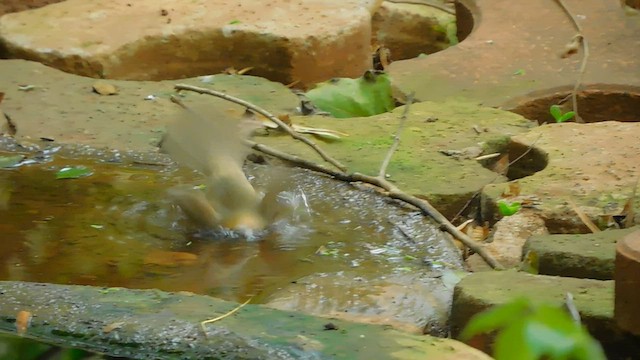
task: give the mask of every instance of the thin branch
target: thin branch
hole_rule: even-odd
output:
[[[394,153],[397,149],[399,145],[400,141],[400,137],[402,133],[409,111],[410,107],[413,102],[414,98],[414,92],[408,95],[406,104],[405,106],[399,122],[398,128],[394,137],[394,141],[387,153],[381,165],[378,176],[383,179],[386,177],[387,168]]]
[[[253,298],[254,297],[251,297],[244,302],[225,314],[222,315],[215,318],[203,321],[200,323],[202,331],[204,332],[206,338],[207,334],[205,325],[211,323],[216,322],[225,318],[233,314],[249,303]]]
[[[503,269],[502,265],[497,262],[482,246],[458,229],[449,221],[427,201],[408,194],[402,191],[388,181],[382,178],[370,176],[359,173],[348,174],[341,171],[337,171],[323,166],[277,150],[265,145],[248,140],[244,142],[253,149],[275,157],[292,163],[297,166],[329,175],[339,180],[352,183],[357,182],[367,183],[378,187],[386,191],[386,195],[391,198],[399,200],[414,206],[420,210],[424,215],[429,217],[437,222],[449,233],[470,249],[479,254],[493,269]]]
[[[298,133],[289,126],[268,111],[246,101],[218,91],[198,87],[184,84],[178,84],[173,87],[178,91],[183,90],[191,91],[202,94],[212,95],[245,107],[262,115],[279,126],[282,130],[286,132],[295,139],[304,143],[309,146],[320,155],[323,159],[342,171],[346,171],[346,167],[338,161],[327,154],[312,141]]]
[[[352,174],[354,180],[375,185],[386,190],[390,198],[396,199],[412,205],[420,209],[423,214],[430,217],[441,225],[447,232],[460,241],[467,247],[482,257],[493,269],[500,270],[505,269],[493,256],[486,251],[484,247],[458,229],[443,215],[427,201],[408,194],[402,191],[386,180],[357,173]]]
[[[582,27],[577,20],[569,10],[563,0],[556,0],[556,2],[571,21],[574,27],[577,32],[574,36],[570,43],[571,44],[575,43],[577,47],[581,47],[583,52],[581,64],[579,70],[578,77],[574,85],[571,95],[573,111],[575,112],[575,116],[576,122],[580,123],[584,122],[579,115],[578,111],[577,94],[582,82],[586,68],[589,56],[589,49],[588,42],[585,36],[584,36]],[[565,53],[568,55],[572,54],[571,49],[570,49]]]

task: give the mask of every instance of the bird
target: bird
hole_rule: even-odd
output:
[[[234,117],[219,107],[209,106],[205,108],[184,106],[180,109],[176,119],[169,124],[160,145],[161,151],[166,153],[179,165],[188,167],[201,173],[205,177],[204,189],[197,189],[190,185],[179,185],[168,189],[168,196],[198,227],[209,229],[220,227],[232,230],[254,231],[263,229],[267,226],[262,201],[265,197],[254,188],[243,171],[244,161],[250,150],[243,142],[255,127]]]

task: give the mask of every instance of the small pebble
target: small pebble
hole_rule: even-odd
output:
[[[114,95],[118,93],[118,92],[117,88],[113,85],[104,81],[98,81],[94,83],[92,87],[94,92],[95,92],[101,95]]]

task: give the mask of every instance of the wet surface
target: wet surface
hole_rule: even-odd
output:
[[[0,255],[0,279],[135,288],[156,288],[168,291],[187,291],[238,301],[258,295],[254,302],[278,287],[306,275],[322,272],[356,269],[372,274],[401,274],[425,268],[425,259],[432,263],[459,268],[458,256],[435,226],[415,213],[411,213],[369,190],[364,190],[301,170],[278,168],[278,181],[286,181],[289,191],[280,197],[281,201],[300,200],[303,193],[309,208],[301,204],[284,219],[253,239],[248,239],[223,231],[203,232],[192,227],[182,213],[165,198],[166,189],[178,184],[199,184],[200,177],[195,173],[166,164],[168,160],[162,156],[100,152],[86,148],[53,151],[26,154],[26,161],[34,160],[38,162],[0,170],[0,231],[3,241],[3,251]],[[251,179],[259,188],[267,183],[274,172],[272,167],[250,164],[247,169]],[[56,180],[56,172],[64,167],[80,165],[90,168],[93,175],[76,179]],[[81,154],[86,160],[77,160]]]

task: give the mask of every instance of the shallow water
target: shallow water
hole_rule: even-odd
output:
[[[249,165],[246,172],[259,189],[275,177],[289,192],[281,195],[291,198],[291,194],[304,194],[309,207],[302,206],[252,241],[220,231],[204,233],[193,227],[180,211],[165,198],[166,189],[181,183],[198,185],[199,174],[172,166],[152,165],[112,152],[100,153],[83,151],[84,160],[67,158],[62,155],[78,155],[62,150],[37,157],[27,154],[38,163],[0,170],[0,230],[3,250],[0,254],[0,279],[135,288],[156,288],[168,291],[186,291],[239,301],[255,295],[257,302],[280,287],[305,275],[358,268],[372,274],[401,273],[424,267],[424,260],[459,267],[459,259],[431,222],[368,190],[363,190],[304,170],[260,165]],[[94,172],[91,176],[75,179],[55,180],[55,173],[64,166],[86,165]],[[166,163],[166,159],[153,159],[157,163]]]

